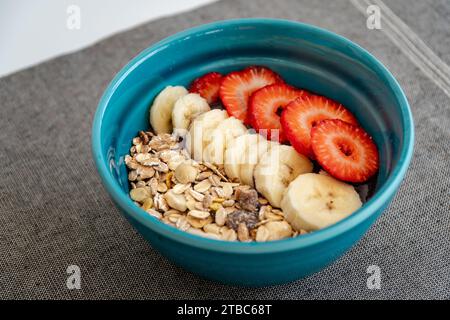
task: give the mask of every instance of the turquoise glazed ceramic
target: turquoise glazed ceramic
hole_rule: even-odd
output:
[[[120,71],[105,91],[95,115],[92,132],[92,151],[99,174],[107,191],[128,220],[156,250],[175,263],[203,277],[225,283],[249,286],[264,286],[284,283],[298,279],[322,269],[337,259],[359,240],[388,205],[397,191],[409,164],[413,150],[413,121],[407,100],[398,83],[380,62],[359,46],[340,36],[319,28],[291,21],[263,19],[242,19],[211,23],[182,32],[165,39],[142,52]],[[224,242],[203,238],[180,231],[159,221],[136,206],[128,196],[127,174],[123,159],[130,147],[131,140],[138,132],[149,128],[148,115],[152,99],[167,85],[187,85],[198,76],[213,71],[225,73],[243,68],[250,65],[265,65],[277,72],[289,83],[339,101],[352,111],[362,125],[373,137],[379,149],[381,165],[377,178],[375,195],[356,212],[340,222],[325,229],[292,239],[263,243]]]

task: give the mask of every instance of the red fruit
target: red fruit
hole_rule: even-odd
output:
[[[212,72],[204,75],[194,80],[190,85],[189,92],[193,93],[197,93],[201,96],[206,99],[209,104],[211,104],[218,101],[219,97],[219,91],[221,82],[223,77],[220,73],[216,72]]]
[[[280,111],[289,103],[297,98],[307,95],[306,91],[300,90],[286,84],[283,83],[279,84],[274,84],[266,86],[254,92],[250,97],[248,113],[248,123],[255,129],[262,134],[267,134],[267,139],[277,140],[281,142],[286,141],[286,138],[282,130],[280,120]],[[278,135],[278,139],[276,139],[276,135]]]
[[[307,156],[314,160],[314,155],[310,145],[311,135],[311,129],[322,120],[329,119],[339,119],[358,126],[356,118],[342,105],[332,100],[322,96],[314,95],[309,95],[297,99],[289,104],[283,111],[281,117],[281,124],[285,135],[291,144],[298,152]]]
[[[358,183],[365,182],[376,173],[379,167],[379,158],[377,148],[372,139],[361,127],[336,119],[320,121],[311,131],[311,146],[318,162],[327,172],[336,178],[344,181]]]
[[[220,97],[225,108],[230,116],[233,116],[243,121],[247,122],[247,116],[248,102],[249,98],[253,92],[267,85],[284,82],[283,81],[280,76],[268,68],[260,66],[253,66],[237,72],[231,72],[223,78],[220,88]]]

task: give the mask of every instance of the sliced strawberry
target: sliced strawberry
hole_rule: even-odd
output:
[[[309,95],[297,99],[289,104],[282,113],[281,118],[281,124],[285,135],[291,144],[298,152],[307,156],[314,160],[314,155],[311,148],[310,142],[311,136],[310,137],[311,130],[319,121],[327,119],[339,119],[358,126],[356,118],[342,105],[332,100],[322,96],[314,95]]]
[[[317,160],[322,167],[330,174],[336,178],[344,181],[358,183],[365,182],[376,173],[379,167],[379,158],[377,148],[371,137],[361,127],[336,119],[330,119],[319,122],[311,131],[311,146]]]
[[[219,98],[219,91],[221,82],[223,77],[220,73],[216,72],[212,72],[204,75],[194,80],[191,84],[189,90],[192,93],[197,93],[201,96],[206,99],[209,104],[217,102]]]
[[[237,72],[232,72],[223,78],[220,88],[220,97],[225,108],[230,116],[233,116],[243,121],[247,122],[247,111],[249,98],[253,92],[265,86],[270,84],[283,82],[280,76],[268,68],[260,66],[253,66]]]
[[[281,142],[287,141],[284,134],[283,134],[280,121],[280,113],[283,108],[292,101],[299,97],[307,95],[306,91],[300,90],[286,84],[282,83],[266,86],[254,92],[251,96],[249,101],[248,118],[248,122],[254,129],[262,134],[267,135],[267,139],[277,140]]]

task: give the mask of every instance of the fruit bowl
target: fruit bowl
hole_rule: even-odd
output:
[[[414,129],[412,117],[406,97],[394,78],[379,61],[362,48],[341,36],[313,26],[285,20],[259,19],[240,19],[212,23],[187,30],[167,38],[145,50],[124,67],[111,82],[101,99],[93,121],[92,138],[92,150],[95,163],[104,186],[123,214],[153,248],[175,263],[203,277],[229,284],[249,286],[263,286],[279,284],[295,280],[322,269],[337,259],[359,240],[388,205],[397,191],[409,164],[413,151]],[[147,130],[149,107],[156,94],[169,84],[188,85],[190,81],[207,72],[216,71],[224,73],[244,68],[249,65],[265,65],[280,74],[288,83],[328,97],[344,104],[358,119],[361,124],[374,139],[378,147],[380,164],[373,195],[361,208],[348,217],[329,227],[295,238],[263,243],[226,242],[204,238],[184,232],[162,223],[135,205],[128,195],[127,170],[123,160],[129,149],[131,140],[139,130]]]

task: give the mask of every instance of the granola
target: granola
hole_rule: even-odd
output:
[[[168,134],[160,134],[156,135],[148,131],[140,131],[137,137],[133,138],[133,145],[124,160],[128,170],[128,178],[130,185],[130,197],[144,210],[149,214],[167,224],[186,232],[208,238],[228,241],[259,242],[283,239],[296,236],[307,232],[295,232],[288,222],[284,219],[283,212],[268,205],[268,201],[258,193],[255,189],[237,182],[231,182],[226,176],[223,166],[217,166],[207,162],[200,162],[193,160],[185,150],[176,136]]]

